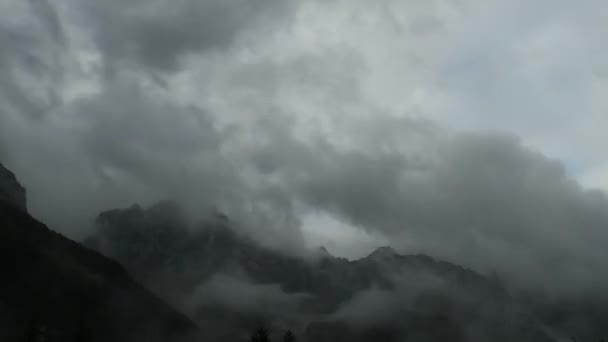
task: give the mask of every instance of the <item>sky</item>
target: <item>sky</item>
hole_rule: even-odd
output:
[[[403,252],[424,252],[482,269],[532,275],[552,267],[554,280],[589,279],[608,258],[603,247],[608,240],[608,162],[604,152],[608,147],[608,16],[608,6],[604,1],[442,0],[172,0],[0,0],[0,161],[13,170],[27,188],[29,211],[56,229],[77,239],[86,234],[94,216],[102,210],[169,199],[180,202],[193,217],[214,208],[228,213],[267,240],[326,245],[332,253],[349,257],[363,256],[378,245],[391,244]]]

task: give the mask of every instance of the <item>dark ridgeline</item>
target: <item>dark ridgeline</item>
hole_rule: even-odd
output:
[[[23,186],[18,181],[14,173],[6,168],[0,163],[0,205],[12,207],[22,211],[27,211],[26,204],[26,192]]]
[[[253,332],[250,338],[250,342],[271,342],[269,330],[263,327],[260,327]],[[296,342],[296,338],[292,331],[289,330],[284,333],[282,337],[281,342]]]
[[[28,214],[25,204],[25,191],[14,175],[0,164],[0,268],[4,272],[0,284],[0,341],[55,342],[90,342],[179,341],[197,337],[198,330],[195,324],[160,300],[131,278],[119,264],[53,231]]]

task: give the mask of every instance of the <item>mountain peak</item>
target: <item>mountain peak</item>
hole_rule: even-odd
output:
[[[378,248],[368,255],[367,258],[374,259],[383,259],[394,258],[394,257],[399,255],[392,247],[388,246],[383,246]]]
[[[318,252],[320,256],[325,258],[329,257],[333,257],[333,255],[329,252],[325,246],[319,246],[318,251]]]
[[[26,193],[25,189],[18,181],[14,173],[5,167],[0,163],[0,202],[6,203],[19,209],[23,211],[27,211],[26,206]]]

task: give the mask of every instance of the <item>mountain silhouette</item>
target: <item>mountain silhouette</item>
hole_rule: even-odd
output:
[[[525,308],[499,284],[471,270],[424,255],[401,255],[389,246],[379,248],[366,257],[353,261],[332,256],[325,248],[320,248],[315,255],[307,259],[264,247],[248,236],[233,229],[228,218],[210,218],[191,230],[181,218],[177,206],[164,202],[146,209],[136,206],[104,212],[97,218],[97,230],[87,241],[88,245],[119,261],[140,280],[173,305],[186,309],[205,331],[221,340],[243,339],[262,322],[273,331],[292,329],[311,342],[344,340],[361,341],[437,341],[441,340],[464,341],[488,340],[499,341],[555,341]]]
[[[0,164],[0,267],[3,271],[3,279],[0,283],[0,341],[93,341],[97,342],[144,341],[186,341],[198,334],[197,326],[185,316],[174,310],[135,281],[120,264],[53,231],[30,215],[26,210],[25,190],[19,183],[13,173]]]

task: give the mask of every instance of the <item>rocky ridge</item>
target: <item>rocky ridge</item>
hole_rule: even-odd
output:
[[[228,219],[211,219],[192,229],[180,220],[158,219],[159,205],[148,209],[112,210],[99,215],[97,232],[88,240],[88,244],[121,262],[145,284],[153,287],[154,291],[176,306],[196,302],[196,307],[190,306],[190,315],[208,331],[223,328],[235,334],[217,331],[216,335],[229,340],[241,338],[261,321],[278,329],[293,328],[309,341],[333,341],[342,336],[357,341],[371,341],[381,337],[386,341],[401,341],[408,336],[415,340],[434,341],[448,337],[457,341],[493,340],[498,341],[554,341],[501,286],[468,269],[423,255],[402,255],[389,247],[381,247],[366,257],[352,261],[332,256],[326,249],[320,249],[316,258],[302,259],[262,247],[253,240],[232,229]],[[274,310],[262,301],[257,305],[234,305],[236,294],[221,290],[231,287],[263,299],[271,291],[284,307]],[[366,307],[373,307],[382,313],[365,316]]]

